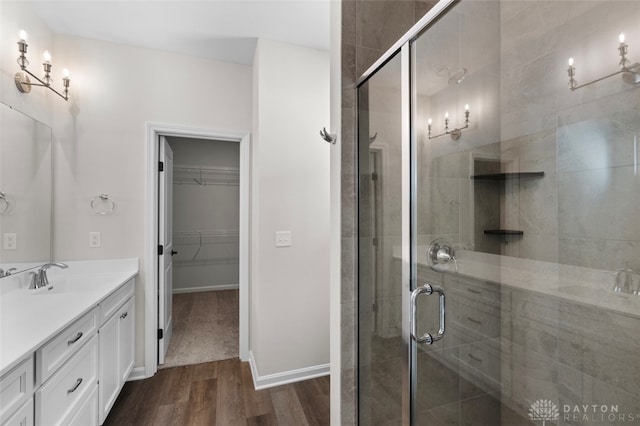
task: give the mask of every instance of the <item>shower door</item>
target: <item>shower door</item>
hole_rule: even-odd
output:
[[[640,156],[640,1],[520,1],[442,0],[430,15],[361,79],[358,89],[358,412],[360,425],[640,425],[640,178],[637,167]]]

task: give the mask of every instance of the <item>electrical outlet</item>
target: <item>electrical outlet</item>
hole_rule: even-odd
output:
[[[292,245],[291,238],[291,231],[279,231],[277,232],[276,233],[276,247],[289,247]]]
[[[92,248],[97,248],[101,246],[101,233],[99,232],[89,232],[89,247]]]
[[[17,248],[17,234],[15,233],[4,233],[3,236],[3,248],[6,250],[16,250]]]

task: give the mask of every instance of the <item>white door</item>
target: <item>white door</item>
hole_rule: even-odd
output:
[[[162,255],[159,250],[158,275],[159,279],[158,322],[159,333],[158,350],[158,363],[163,365],[172,333],[172,279],[173,275],[172,262],[173,243],[172,238],[173,231],[172,227],[173,219],[173,197],[172,193],[173,185],[173,152],[164,136],[160,136],[160,159],[163,171],[159,171],[159,217],[158,242],[162,249]]]

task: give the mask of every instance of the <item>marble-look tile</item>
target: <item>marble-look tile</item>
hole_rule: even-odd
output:
[[[501,405],[499,400],[492,396],[488,395],[485,395],[463,401],[460,403],[460,426],[473,426],[481,424],[488,425],[496,425],[500,424]]]
[[[409,29],[414,24],[414,13],[415,5],[413,1],[399,0],[363,0],[361,5],[362,9],[362,36],[361,45],[364,47],[374,49],[381,51],[385,51]]]
[[[355,283],[356,279],[356,261],[355,257],[356,253],[355,239],[351,238],[341,239],[341,303],[353,303],[356,299],[356,287]]]
[[[341,365],[343,369],[355,368],[357,364],[356,361],[356,335],[356,318],[355,303],[343,303],[341,306]]]
[[[622,167],[601,169],[559,174],[558,179],[558,231],[561,236],[632,241],[640,241],[640,198],[630,195],[640,193],[640,177],[634,174],[634,168],[629,166]]]
[[[340,405],[341,425],[357,425],[357,414],[356,410],[357,404],[357,378],[355,369],[351,368],[349,369],[341,369],[341,396],[340,400],[341,406]]]
[[[355,46],[357,42],[356,37],[356,5],[357,1],[353,0],[345,0],[341,2],[341,11],[342,15],[341,17],[342,21],[341,26],[341,39],[342,47],[349,45]]]
[[[358,76],[356,74],[356,56],[357,48],[353,45],[347,44],[343,44],[341,52],[341,63],[342,87],[355,87],[354,84]]]
[[[384,51],[376,49],[361,47],[359,47],[356,53],[356,80],[362,76],[384,53]]]
[[[576,238],[560,236],[559,241],[559,262],[563,264],[582,266],[604,270],[615,270],[621,268],[630,268],[636,271],[640,270],[640,242],[636,241],[621,241],[604,239]]]

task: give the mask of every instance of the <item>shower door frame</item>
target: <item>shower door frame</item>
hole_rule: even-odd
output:
[[[417,371],[416,354],[416,345],[412,340],[409,327],[410,303],[411,292],[417,287],[417,255],[412,248],[412,242],[415,237],[415,225],[417,186],[417,174],[415,140],[412,125],[412,106],[414,102],[411,84],[413,75],[412,62],[412,43],[430,26],[462,0],[440,0],[437,4],[378,59],[356,82],[356,105],[359,105],[359,88],[398,53],[400,55],[401,67],[401,176],[402,194],[401,198],[402,224],[401,264],[402,278],[402,350],[405,355],[402,364],[402,425],[407,426],[416,424],[416,411],[413,397],[417,394],[417,383],[412,376]],[[356,119],[355,141],[359,141],[359,114]],[[356,176],[359,176],[359,162],[356,153]],[[355,410],[359,420],[360,414],[358,402]],[[360,193],[360,185],[358,180],[356,194]],[[360,311],[356,302],[356,312]]]

